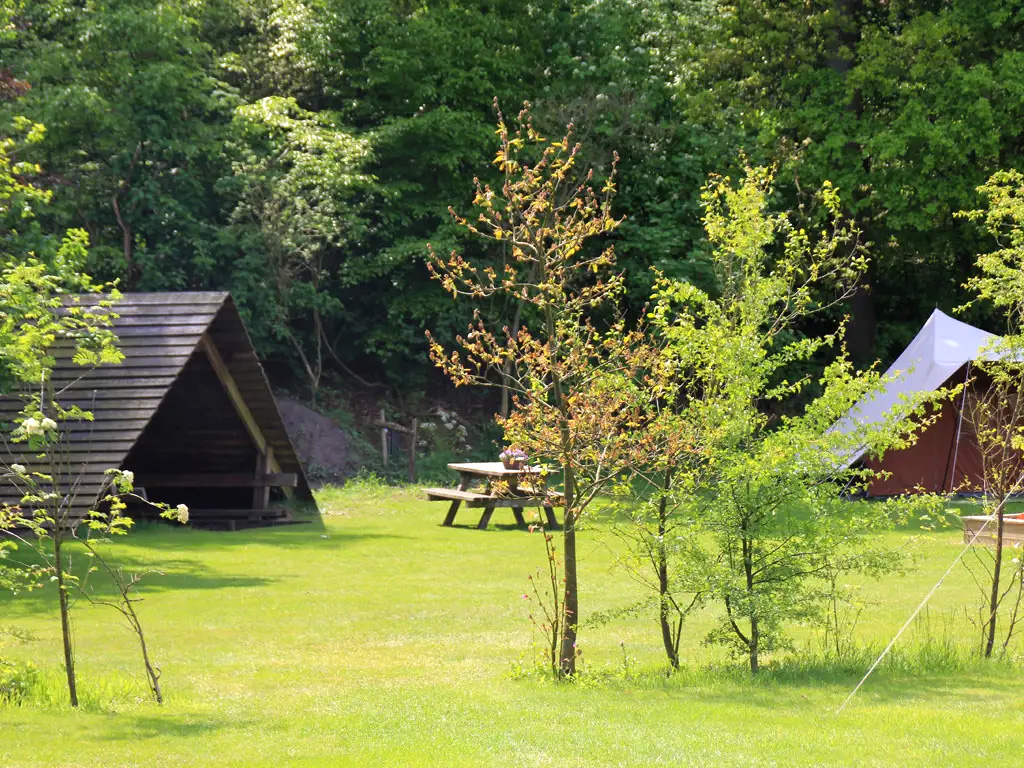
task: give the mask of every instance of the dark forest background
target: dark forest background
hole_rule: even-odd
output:
[[[778,167],[775,204],[809,228],[818,224],[814,193],[826,179],[836,185],[873,259],[868,283],[849,304],[848,344],[858,362],[890,361],[935,307],[949,311],[967,299],[962,287],[978,252],[989,247],[976,225],[954,214],[981,204],[976,189],[995,169],[1024,167],[1024,3],[1005,0],[730,0],[579,0],[535,3],[505,0],[0,0],[0,124],[24,178],[53,195],[28,223],[4,231],[4,250],[46,252],[52,234],[74,227],[88,231],[92,273],[131,290],[230,290],[243,310],[258,348],[280,384],[309,396],[324,387],[361,388],[399,399],[444,388],[427,359],[424,328],[445,339],[466,325],[466,311],[431,281],[425,266],[426,243],[443,252],[457,247],[477,261],[502,258],[455,231],[446,208],[468,208],[473,178],[493,172],[495,101],[512,114],[528,99],[539,125],[556,136],[571,121],[597,173],[607,172],[613,151],[621,155],[617,211],[626,221],[612,236],[635,309],[648,298],[653,266],[670,276],[709,283],[699,197],[709,173],[737,174],[746,162]],[[999,331],[981,307],[965,318]],[[27,142],[23,119],[46,128]],[[488,307],[497,321],[512,308]]]

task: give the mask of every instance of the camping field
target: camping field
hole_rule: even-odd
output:
[[[122,562],[133,568],[161,570],[145,578],[142,612],[153,653],[162,668],[167,704],[159,707],[147,699],[132,638],[105,609],[79,605],[74,613],[83,708],[73,712],[61,703],[58,633],[51,590],[0,599],[1,622],[32,630],[36,641],[3,652],[40,660],[41,682],[29,703],[0,709],[0,766],[534,766],[1005,765],[1019,762],[1024,713],[1022,670],[1009,662],[980,664],[957,650],[972,639],[963,609],[975,606],[973,586],[963,569],[955,571],[894,657],[873,676],[843,714],[834,713],[864,671],[861,661],[845,669],[813,661],[817,641],[798,631],[804,663],[775,658],[758,680],[702,642],[709,619],[697,615],[686,630],[686,669],[667,679],[656,626],[647,614],[584,629],[584,673],[578,683],[557,685],[535,670],[537,635],[528,622],[527,576],[543,563],[540,538],[513,528],[509,512],[497,512],[490,530],[440,527],[443,507],[419,500],[418,492],[366,486],[321,494],[322,521],[294,527],[222,533],[157,526],[142,528],[116,544]],[[918,563],[908,574],[865,584],[858,636],[862,643],[883,646],[960,548],[959,531],[891,533],[916,549]],[[640,593],[613,566],[619,544],[598,525],[581,536],[581,605],[587,613],[624,606]]]

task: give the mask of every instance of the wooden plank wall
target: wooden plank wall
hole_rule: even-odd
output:
[[[297,491],[302,498],[311,498],[308,485],[283,425],[271,390],[234,303],[226,292],[183,292],[179,293],[125,294],[115,308],[114,330],[126,359],[122,363],[89,370],[71,364],[69,344],[58,342],[54,350],[58,363],[53,382],[64,391],[59,398],[64,405],[76,404],[94,413],[94,421],[70,425],[63,487],[78,486],[74,512],[82,515],[104,490],[104,469],[128,467],[124,462],[185,370],[191,372],[181,391],[185,394],[194,383],[202,383],[207,373],[191,366],[203,353],[197,350],[202,335],[209,331],[274,452],[282,471],[298,473]],[[215,392],[206,388],[201,396],[183,397],[174,407],[179,429],[161,416],[159,444],[176,463],[188,448],[202,442],[212,448],[218,440],[238,440],[226,426],[216,437],[203,433],[204,421],[182,421],[185,406],[199,405],[199,412],[211,416],[200,401],[218,398]],[[18,411],[18,400],[0,398],[0,421],[8,421]],[[0,502],[16,503],[19,495],[13,486],[0,483]],[[15,455],[9,459],[32,466],[31,458]],[[142,446],[147,456],[156,449],[155,443]],[[233,468],[231,455],[230,451],[224,457]],[[255,463],[249,463],[245,471],[253,471]],[[190,467],[191,471],[204,471],[205,467]]]
[[[77,485],[72,515],[82,515],[105,489],[105,469],[120,468],[125,457],[157,410],[169,388],[192,354],[201,335],[213,320],[227,297],[225,293],[172,293],[168,294],[125,294],[116,307],[114,326],[125,359],[121,364],[84,369],[71,363],[71,343],[59,342],[53,347],[57,365],[52,380],[61,393],[58,399],[66,406],[78,405],[94,414],[94,421],[67,425],[70,436],[67,453],[60,461],[64,475],[62,487]],[[2,400],[0,404],[0,418],[10,418],[19,406],[16,400]],[[0,489],[0,500],[11,501],[11,488]],[[34,466],[31,457],[22,457],[26,466]]]

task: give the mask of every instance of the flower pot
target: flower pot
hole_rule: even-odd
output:
[[[510,470],[521,470],[525,467],[526,461],[525,459],[515,459],[506,458],[502,459],[503,468]]]

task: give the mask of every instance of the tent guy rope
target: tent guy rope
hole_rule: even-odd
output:
[[[992,520],[984,523],[966,545],[961,550],[945,572],[917,606],[910,616],[878,657],[872,664],[853,690],[836,711],[836,715],[840,714],[860,689],[872,673],[890,651],[904,632],[935,593],[972,545]]]
[[[974,543],[996,516],[992,515],[978,530],[970,540],[964,546],[947,569],[918,605],[903,625],[874,662],[848,696],[836,711],[837,716],[841,713],[881,662],[894,646],[898,640],[949,575]],[[1011,493],[1015,493],[1024,481],[1024,476],[1018,480]]]

